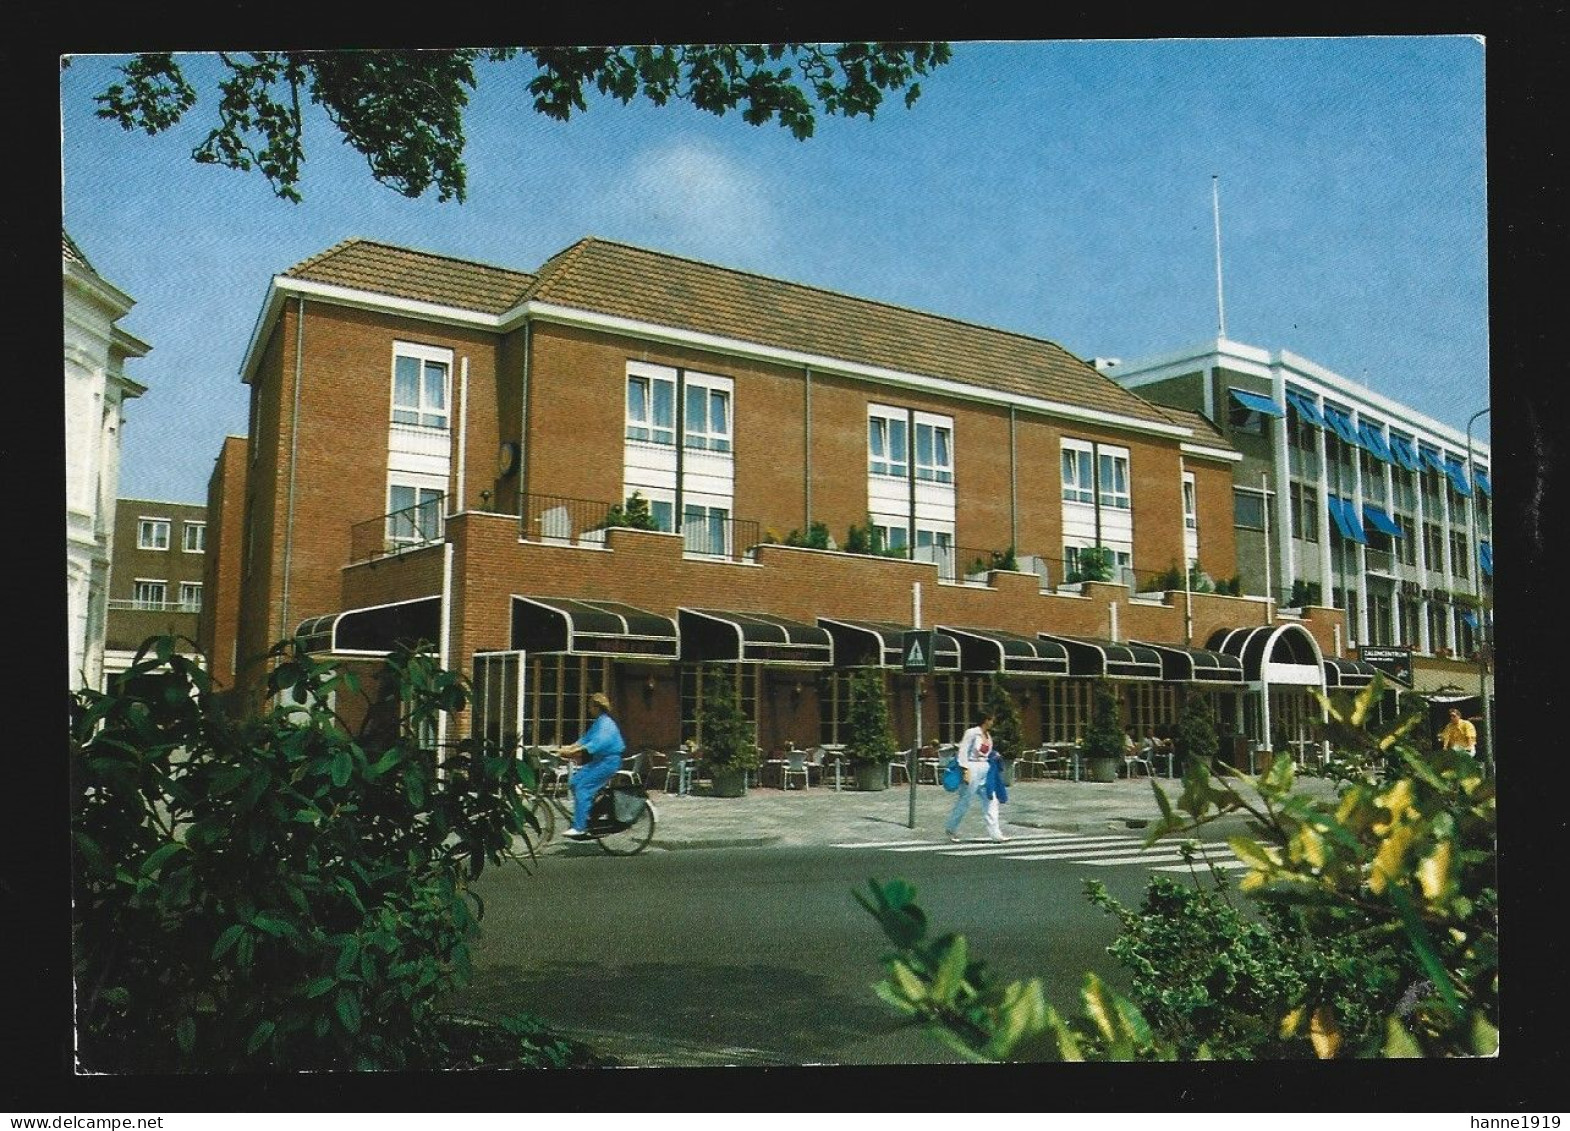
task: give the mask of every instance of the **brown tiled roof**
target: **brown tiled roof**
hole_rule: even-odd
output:
[[[589,237],[570,246],[541,267],[531,299],[916,374],[942,378],[1006,392],[1060,401],[1153,422],[1172,422],[1162,411],[1050,341]]]
[[[551,258],[533,275],[360,239],[350,239],[285,271],[286,276],[500,315],[526,298],[586,311],[913,374],[946,379],[987,389],[1067,403],[1155,423],[1174,423],[1171,412],[1146,401],[1051,341],[591,237],[578,241]]]
[[[286,276],[498,315],[516,305],[535,278],[529,274],[361,239],[349,239],[284,271]]]
[[[1160,406],[1162,411],[1178,423],[1190,427],[1194,430],[1193,440],[1213,446],[1232,447],[1219,427],[1200,411],[1164,406]]]

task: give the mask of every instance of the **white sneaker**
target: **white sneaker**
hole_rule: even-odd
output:
[[[565,838],[574,839],[587,839],[589,834],[585,831],[579,830],[574,827],[568,827],[562,834]]]
[[[951,842],[958,843],[962,842],[962,838],[955,832],[948,832],[947,834],[948,838]]]
[[[1001,835],[994,836],[990,838],[993,842],[1005,842],[1013,839],[1009,836],[1000,834]]]

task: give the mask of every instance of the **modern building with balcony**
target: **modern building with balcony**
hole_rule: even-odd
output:
[[[1233,516],[1238,566],[1248,592],[1269,592],[1284,610],[1331,606],[1345,613],[1345,632],[1333,648],[1383,658],[1408,650],[1415,689],[1475,686],[1480,661],[1486,664],[1493,579],[1490,445],[1299,356],[1219,339],[1190,348],[1128,362],[1100,360],[1094,364],[1124,387],[1149,400],[1202,413],[1243,457],[1234,465]]]
[[[105,677],[128,669],[141,645],[150,636],[169,635],[184,639],[179,651],[202,660],[196,645],[203,606],[207,540],[207,511],[202,505],[124,498],[117,502],[115,538],[116,553],[110,574],[105,662]]]
[[[1342,612],[1322,606],[1283,616],[1261,595],[1193,591],[1179,566],[1198,557],[1214,577],[1235,575],[1234,465],[1244,456],[1200,413],[1152,404],[1049,341],[589,237],[529,273],[362,240],[345,241],[271,279],[241,366],[251,397],[249,434],[226,439],[210,483],[210,577],[231,579],[209,599],[202,646],[243,711],[265,686],[267,648],[293,635],[310,651],[347,659],[381,656],[399,641],[420,639],[473,680],[477,698],[457,728],[514,744],[549,745],[577,737],[590,690],[609,692],[632,745],[666,747],[695,736],[706,664],[728,670],[763,747],[841,742],[852,667],[883,667],[900,741],[911,742],[918,708],[926,741],[957,740],[996,678],[1015,693],[1029,742],[1074,742],[1085,730],[1094,679],[1116,684],[1128,724],[1143,732],[1173,721],[1186,695],[1209,695],[1227,727],[1258,740],[1283,725],[1299,735],[1320,712],[1307,689],[1364,685],[1373,671],[1351,657]],[[900,634],[915,626],[936,632],[936,671],[919,681],[900,672]]]

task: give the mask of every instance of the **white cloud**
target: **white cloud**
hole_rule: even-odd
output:
[[[778,254],[779,234],[770,180],[710,147],[684,141],[640,155],[627,166],[629,175],[605,187],[596,204],[607,234],[631,242],[737,266],[766,262]]]

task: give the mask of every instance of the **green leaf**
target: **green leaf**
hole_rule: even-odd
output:
[[[964,983],[967,961],[967,945],[964,936],[955,936],[942,956],[932,989],[933,996],[945,1003],[954,1000]]]
[[[361,1020],[360,1004],[358,996],[347,988],[341,988],[335,999],[335,1010],[340,1021],[348,1032],[355,1033],[359,1031]]]
[[[312,980],[305,985],[303,992],[304,996],[309,999],[319,997],[338,985],[338,979],[331,976],[323,976]]]
[[[333,785],[340,788],[344,787],[352,776],[353,764],[352,758],[347,748],[339,747],[333,751],[330,766],[330,775]]]
[[[270,1039],[276,1027],[272,1020],[264,1020],[259,1022],[251,1034],[246,1047],[247,1054],[253,1054]]]
[[[1391,1017],[1387,1019],[1386,1039],[1382,1055],[1387,1059],[1410,1058],[1423,1058],[1423,1052],[1420,1045],[1397,1018]]]
[[[213,948],[211,954],[212,959],[216,960],[237,944],[246,931],[246,926],[242,924],[235,924],[228,928],[220,935]]]
[[[176,1028],[176,1036],[178,1045],[182,1052],[190,1054],[194,1047],[196,1035],[196,1023],[192,1016],[188,1015],[181,1018]]]

